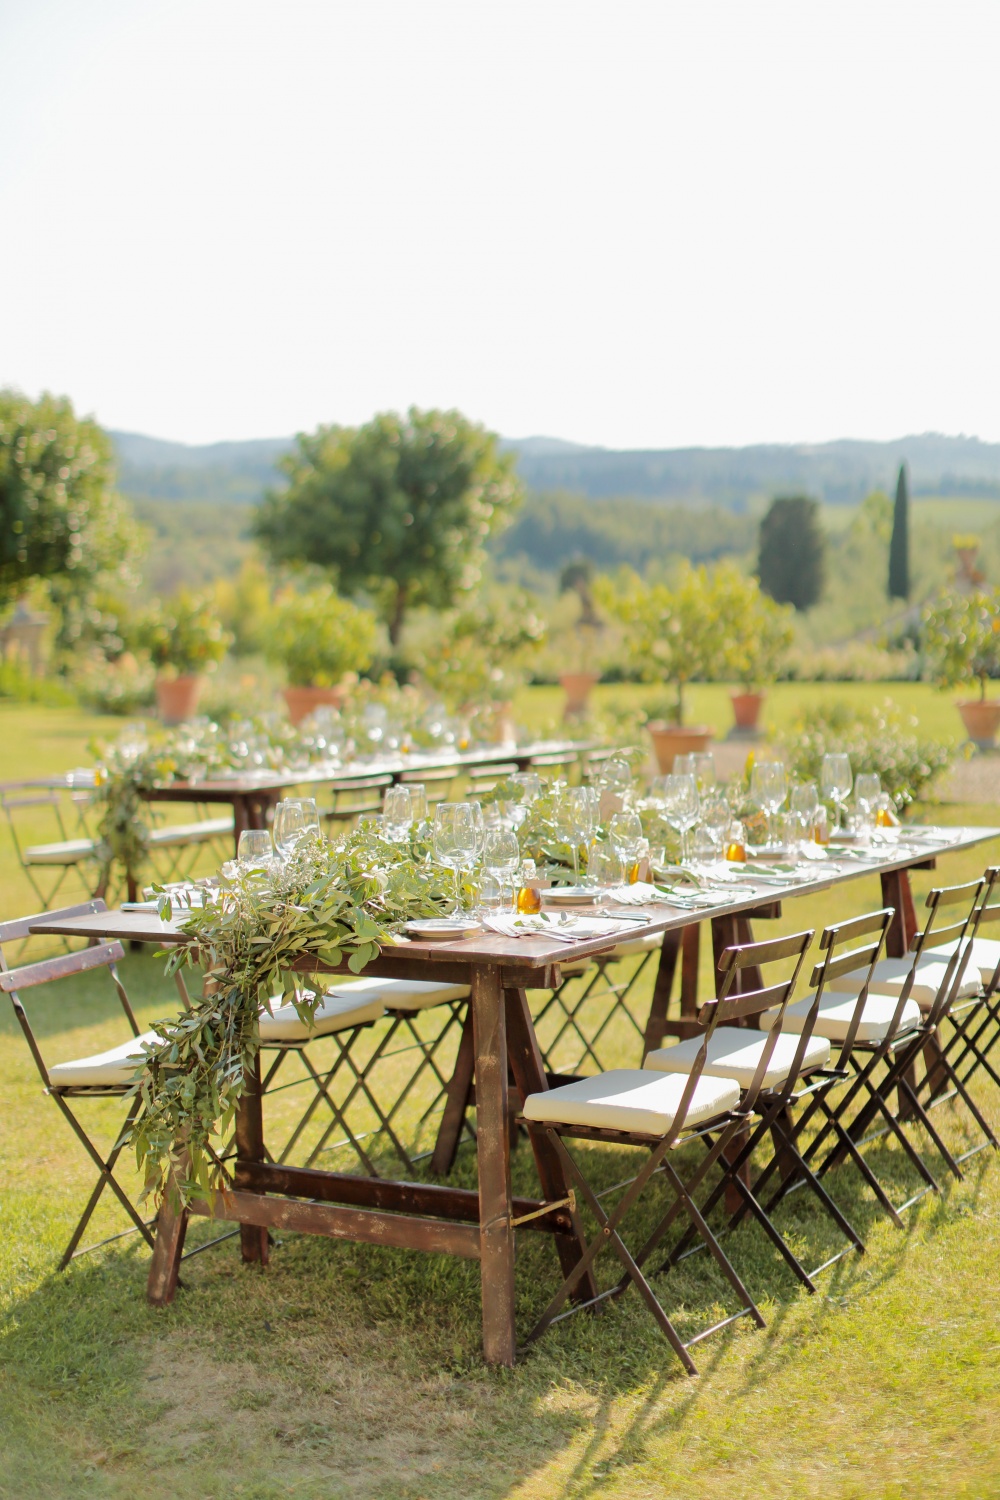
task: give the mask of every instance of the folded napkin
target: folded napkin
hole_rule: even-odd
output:
[[[490,916],[483,919],[487,929],[511,938],[539,936],[564,942],[571,943],[606,937],[616,937],[635,932],[636,924],[630,920],[617,921],[612,918],[579,917],[568,914],[552,917],[541,914],[534,916]]]

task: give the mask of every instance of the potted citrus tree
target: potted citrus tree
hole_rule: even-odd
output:
[[[158,603],[138,618],[133,634],[139,648],[147,653],[157,671],[155,686],[157,706],[160,718],[166,724],[182,723],[194,716],[205,676],[215,670],[231,644],[232,637],[223,627],[211,604],[206,598],[181,590],[175,597]]]
[[[728,563],[717,568],[714,579],[720,616],[719,629],[722,637],[726,675],[735,679],[739,686],[730,696],[735,721],[734,732],[737,736],[755,736],[765,695],[764,686],[777,678],[793,639],[792,610],[790,606],[778,604],[762,591],[757,579],[743,574]]]
[[[675,586],[659,583],[647,584],[630,570],[621,575],[619,585],[602,591],[603,600],[624,626],[626,655],[631,666],[643,681],[670,685],[673,694],[661,709],[660,703],[646,723],[661,772],[670,772],[676,755],[705,749],[714,735],[710,726],[685,724],[685,688],[691,681],[719,679],[726,667],[725,633],[729,616],[725,606],[725,579],[720,585],[704,566],[695,568],[685,564]]]
[[[589,560],[583,559],[569,564],[563,569],[560,579],[560,594],[571,592],[578,596],[580,607],[578,617],[573,624],[567,639],[567,668],[559,673],[559,681],[566,695],[563,716],[566,721],[584,718],[587,713],[590,694],[601,678],[595,659],[597,646],[605,626],[596,609],[593,594],[593,568]]]
[[[283,692],[291,721],[296,725],[322,705],[341,707],[351,684],[371,663],[376,645],[376,621],[373,613],[337,595],[330,585],[321,585],[304,590],[289,590],[279,597],[273,612],[267,648],[267,656],[285,666],[289,683]]]
[[[942,593],[925,612],[923,649],[926,672],[940,689],[962,687],[977,681],[980,694],[974,699],[960,699],[956,705],[970,740],[981,749],[993,749],[1000,724],[1000,701],[986,699],[986,688],[989,678],[1000,676],[1000,587],[991,591],[977,591],[967,595]]]

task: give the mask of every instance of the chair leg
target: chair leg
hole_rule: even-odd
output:
[[[470,1101],[474,1068],[474,1043],[472,1011],[470,1006],[466,1013],[453,1075],[449,1083],[447,1098],[431,1163],[431,1170],[438,1176],[446,1176],[453,1168]]]

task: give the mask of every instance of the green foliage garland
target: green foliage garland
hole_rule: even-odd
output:
[[[226,1137],[260,1044],[258,1017],[262,1008],[292,1002],[302,1020],[309,1023],[322,997],[322,982],[306,990],[309,962],[361,972],[409,919],[440,915],[446,882],[434,864],[412,862],[408,847],[390,844],[368,832],[357,832],[335,846],[319,839],[301,847],[291,859],[266,876],[241,874],[223,884],[218,903],[193,911],[183,927],[194,943],[177,947],[168,958],[168,974],[197,962],[206,968],[204,994],[181,1016],[154,1023],[158,1041],[145,1047],[146,1061],[134,1090],[141,1104],[128,1136],[145,1177],[145,1195],[176,1191],[184,1203],[220,1188],[225,1172],[212,1148],[213,1137]]]

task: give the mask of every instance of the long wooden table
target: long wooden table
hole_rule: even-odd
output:
[[[235,844],[244,830],[266,828],[270,812],[284,793],[295,787],[317,787],[335,782],[341,788],[379,776],[390,776],[394,784],[405,774],[454,768],[456,772],[490,765],[515,764],[522,771],[546,756],[560,756],[596,748],[595,741],[559,740],[533,742],[523,745],[506,744],[466,751],[415,752],[348,762],[340,766],[327,765],[252,772],[194,780],[176,780],[143,789],[142,796],[147,801],[229,805],[233,808]]]
[[[446,944],[405,942],[383,950],[366,974],[468,983],[473,1021],[477,1122],[478,1191],[274,1165],[266,1162],[258,1071],[250,1078],[237,1115],[234,1187],[191,1211],[241,1224],[243,1259],[266,1262],[270,1227],[478,1258],[481,1268],[483,1348],[487,1362],[511,1365],[515,1358],[514,1261],[517,1230],[551,1233],[565,1274],[581,1256],[582,1232],[559,1162],[541,1131],[527,1127],[543,1197],[514,1200],[510,1180],[511,1107],[509,1078],[521,1099],[548,1086],[525,991],[556,986],[561,964],[605,952],[617,939],[595,939],[569,945],[541,935],[512,940],[484,932],[466,941]],[[897,935],[902,939],[913,912],[907,871],[932,864],[935,854],[964,850],[1000,836],[1000,828],[949,830],[956,837],[945,847],[902,852],[868,866],[817,866],[815,879],[769,890],[765,903],[757,893],[695,912],[664,905],[641,909],[648,921],[632,931],[681,935],[703,920],[718,928],[716,941],[749,932],[753,913],[796,895],[813,894],[876,871],[884,887],[902,894],[903,921]],[[33,925],[32,932],[166,944],[186,941],[179,918],[166,922],[145,913],[110,911]],[[147,1292],[153,1303],[166,1304],[174,1294],[188,1216],[163,1204]],[[596,1290],[584,1277],[577,1293],[583,1300]],[[653,1005],[655,1011],[663,987],[658,975]],[[660,969],[672,962],[665,942]]]

